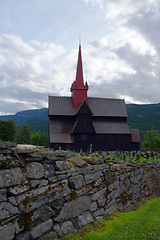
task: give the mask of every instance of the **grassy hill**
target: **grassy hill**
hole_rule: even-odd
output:
[[[159,130],[160,133],[160,103],[156,104],[146,104],[142,105],[132,104],[128,104],[126,105],[128,114],[128,123],[131,129],[140,129],[141,139],[147,130]],[[43,132],[48,132],[48,109],[46,108],[41,108],[43,109],[28,110],[19,112],[14,115],[10,115],[0,116],[0,119],[7,120],[12,119],[10,120],[14,120],[16,125],[28,124],[31,131],[35,131],[36,132],[40,130],[43,134]]]

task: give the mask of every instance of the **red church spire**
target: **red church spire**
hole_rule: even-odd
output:
[[[81,43],[79,40],[79,46],[78,61],[77,65],[76,80],[77,86],[84,86],[83,77],[83,69],[82,64],[81,49]]]
[[[87,94],[88,86],[87,81],[84,86],[83,75],[82,59],[81,54],[81,43],[79,40],[79,46],[78,61],[77,65],[76,80],[72,83],[71,87],[72,97],[72,103],[74,107],[78,107],[80,103],[84,100],[86,100],[87,103]]]

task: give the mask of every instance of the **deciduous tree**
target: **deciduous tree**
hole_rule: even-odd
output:
[[[151,149],[149,150],[156,150],[154,149],[158,148],[160,139],[160,134],[158,130],[153,130],[149,131],[149,129],[144,136],[143,142],[142,143],[142,147],[147,149],[147,150]]]
[[[0,139],[3,141],[13,141],[15,136],[16,130],[15,122],[12,120],[0,120]]]

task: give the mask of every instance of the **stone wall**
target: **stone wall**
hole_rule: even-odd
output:
[[[136,203],[140,200],[149,196],[158,196],[160,193],[160,165],[154,163],[150,164],[144,163],[126,163],[122,161],[108,161],[102,158],[82,158],[73,152],[65,151],[25,153],[19,154],[12,150],[15,144],[0,142],[0,236],[0,240],[5,240],[15,239],[19,240],[38,239],[53,239],[64,235],[74,231],[78,228],[111,214],[117,210],[123,210]]]

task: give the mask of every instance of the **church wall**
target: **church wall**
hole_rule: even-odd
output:
[[[131,150],[131,135],[129,134],[96,134],[94,138],[94,149],[97,150],[115,151],[116,149],[121,150]],[[125,140],[125,145],[123,145],[124,143]]]
[[[141,200],[150,197],[157,197],[160,193],[160,165],[153,163],[129,163],[121,161],[116,162],[108,161],[102,158],[83,158],[70,151],[39,152],[15,155],[17,157],[11,157],[8,148],[9,143],[0,143],[1,150],[0,163],[0,239],[18,240],[31,239],[35,239],[39,240],[59,238],[84,226],[112,214],[117,210],[121,211],[133,206]],[[8,155],[5,155],[7,149]]]
[[[90,145],[91,143],[93,147],[93,151],[103,150],[108,151],[114,151],[117,149],[122,151],[125,150],[127,151],[132,149],[135,150],[139,150],[138,145],[132,145],[131,140],[131,135],[127,134],[126,135],[120,134],[122,135],[112,134],[97,134],[85,133],[81,132],[83,133],[78,133],[74,134],[74,142],[73,144],[61,143],[51,143],[50,147],[54,149],[59,149],[59,147],[64,150],[69,149],[77,151],[79,151],[82,149],[84,152],[90,149]],[[124,143],[125,141],[125,145]]]
[[[134,150],[138,151],[140,148],[140,143],[138,142],[132,142],[131,149]]]

